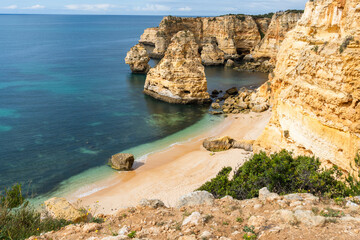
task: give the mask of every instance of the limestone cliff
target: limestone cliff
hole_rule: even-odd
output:
[[[294,10],[290,10],[283,12],[278,12],[274,14],[268,27],[266,32],[263,32],[259,26],[261,33],[265,33],[263,38],[258,45],[256,45],[249,55],[244,58],[242,64],[237,67],[241,70],[247,70],[263,72],[272,72],[275,66],[276,62],[276,56],[283,41],[285,37],[286,33],[293,29],[296,25],[302,14],[302,11]],[[261,22],[257,21],[258,25],[261,26]],[[266,22],[262,21],[262,24],[266,24]]]
[[[201,53],[201,57],[203,65],[220,65],[224,64],[224,60],[225,60],[224,56],[224,52],[220,50],[218,46],[217,45],[216,38],[214,37],[210,37],[212,38],[208,38],[203,45]]]
[[[207,83],[204,70],[198,50],[198,45],[195,40],[194,34],[189,31],[180,31],[171,39],[171,43],[167,49],[165,55],[155,68],[153,68],[148,72],[144,88],[144,93],[161,100],[173,103],[187,104],[190,103],[202,103],[209,102],[210,98],[207,92]]]
[[[267,26],[266,22],[259,20],[256,22],[253,17],[244,15],[226,15],[228,16],[212,17],[199,17],[195,18],[185,17],[178,17],[168,16],[163,18],[158,28],[154,28],[146,29],[140,39],[140,42],[145,44],[154,45],[155,48],[151,56],[161,58],[164,54],[171,38],[179,31],[186,30],[193,32],[197,43],[202,47],[206,41],[207,38],[215,37],[216,43],[221,51],[223,51],[228,58],[235,58],[242,54],[247,53],[260,42],[261,38],[258,25],[265,31]]]
[[[269,60],[271,59],[273,60],[275,59],[281,44],[285,37],[286,33],[294,28],[301,17],[302,13],[298,11],[294,12],[295,11],[288,11],[284,12],[278,12],[274,14],[271,20],[270,24],[266,33],[264,37],[261,41],[255,48],[252,52],[253,58],[257,59],[262,58]]]
[[[358,0],[315,0],[307,3],[305,12],[295,28],[287,36],[283,43],[277,56],[276,68],[269,82],[261,86],[260,93],[267,95],[271,91],[273,106],[273,115],[271,120],[262,135],[256,142],[254,147],[256,151],[264,149],[271,152],[285,148],[300,154],[314,154],[326,163],[332,163],[351,173],[357,171],[358,167],[354,162],[354,158],[360,147],[360,9],[360,4]]]
[[[149,71],[150,67],[148,63],[150,59],[145,48],[142,44],[138,44],[133,47],[130,50],[127,54],[125,61],[126,64],[129,64],[131,71],[135,73],[146,73]]]

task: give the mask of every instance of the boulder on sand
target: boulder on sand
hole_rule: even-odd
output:
[[[134,157],[132,154],[126,153],[120,153],[113,155],[109,161],[109,165],[114,169],[119,170],[124,170],[126,171],[131,170],[132,166],[134,162]]]
[[[227,136],[223,136],[225,137],[209,138],[205,139],[203,143],[203,147],[209,151],[215,152],[228,150],[229,149],[233,146],[233,139]]]

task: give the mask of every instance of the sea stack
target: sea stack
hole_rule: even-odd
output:
[[[198,50],[198,45],[195,40],[193,33],[189,31],[179,31],[171,40],[171,42],[165,53],[164,57],[157,65],[148,72],[144,88],[144,93],[157,99],[171,103],[184,104],[201,104],[211,102],[210,97],[207,91],[207,83],[204,70]]]
[[[146,73],[149,71],[150,67],[148,63],[150,59],[145,48],[142,44],[137,44],[131,48],[127,55],[125,59],[125,63],[129,65],[132,72],[135,73]]]
[[[262,135],[255,143],[254,151],[266,150],[270,152],[275,152],[285,148],[299,154],[316,155],[324,163],[334,164],[349,173],[354,174],[358,171],[358,166],[354,159],[360,148],[360,26],[360,6],[358,0],[319,0],[307,2],[304,14],[294,29],[288,33],[277,56],[277,64],[271,80],[260,88],[260,93],[266,94],[270,92],[270,96],[273,101],[273,116]]]

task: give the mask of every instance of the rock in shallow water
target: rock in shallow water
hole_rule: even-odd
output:
[[[132,169],[132,166],[134,162],[134,157],[132,154],[126,153],[120,153],[113,155],[109,161],[109,165],[114,169],[119,170],[123,170],[127,171]]]
[[[207,91],[207,83],[204,70],[198,50],[198,45],[195,40],[193,33],[189,31],[179,31],[172,39],[172,41],[167,50],[163,59],[158,63],[156,67],[151,69],[147,75],[146,81],[144,87],[144,93],[157,99],[171,103],[185,104],[196,103],[200,104],[205,103],[210,103],[211,101],[209,93]]]
[[[149,71],[150,67],[148,63],[150,59],[145,48],[142,44],[138,44],[133,47],[130,50],[127,54],[125,61],[126,64],[129,64],[130,68],[133,73],[146,73]]]

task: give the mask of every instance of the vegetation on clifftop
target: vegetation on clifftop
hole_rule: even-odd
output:
[[[333,198],[360,195],[360,183],[351,176],[346,177],[344,181],[337,180],[343,177],[342,172],[335,166],[330,169],[321,169],[319,158],[303,156],[293,157],[291,153],[283,149],[281,152],[268,156],[263,152],[256,154],[235,171],[233,178],[229,181],[229,174],[232,169],[228,167],[222,169],[217,176],[200,187],[199,190],[204,190],[209,192],[218,198],[229,195],[237,199],[246,199],[258,197],[258,193],[261,188],[266,187],[271,191],[282,195],[296,192],[311,193],[318,196]]]

